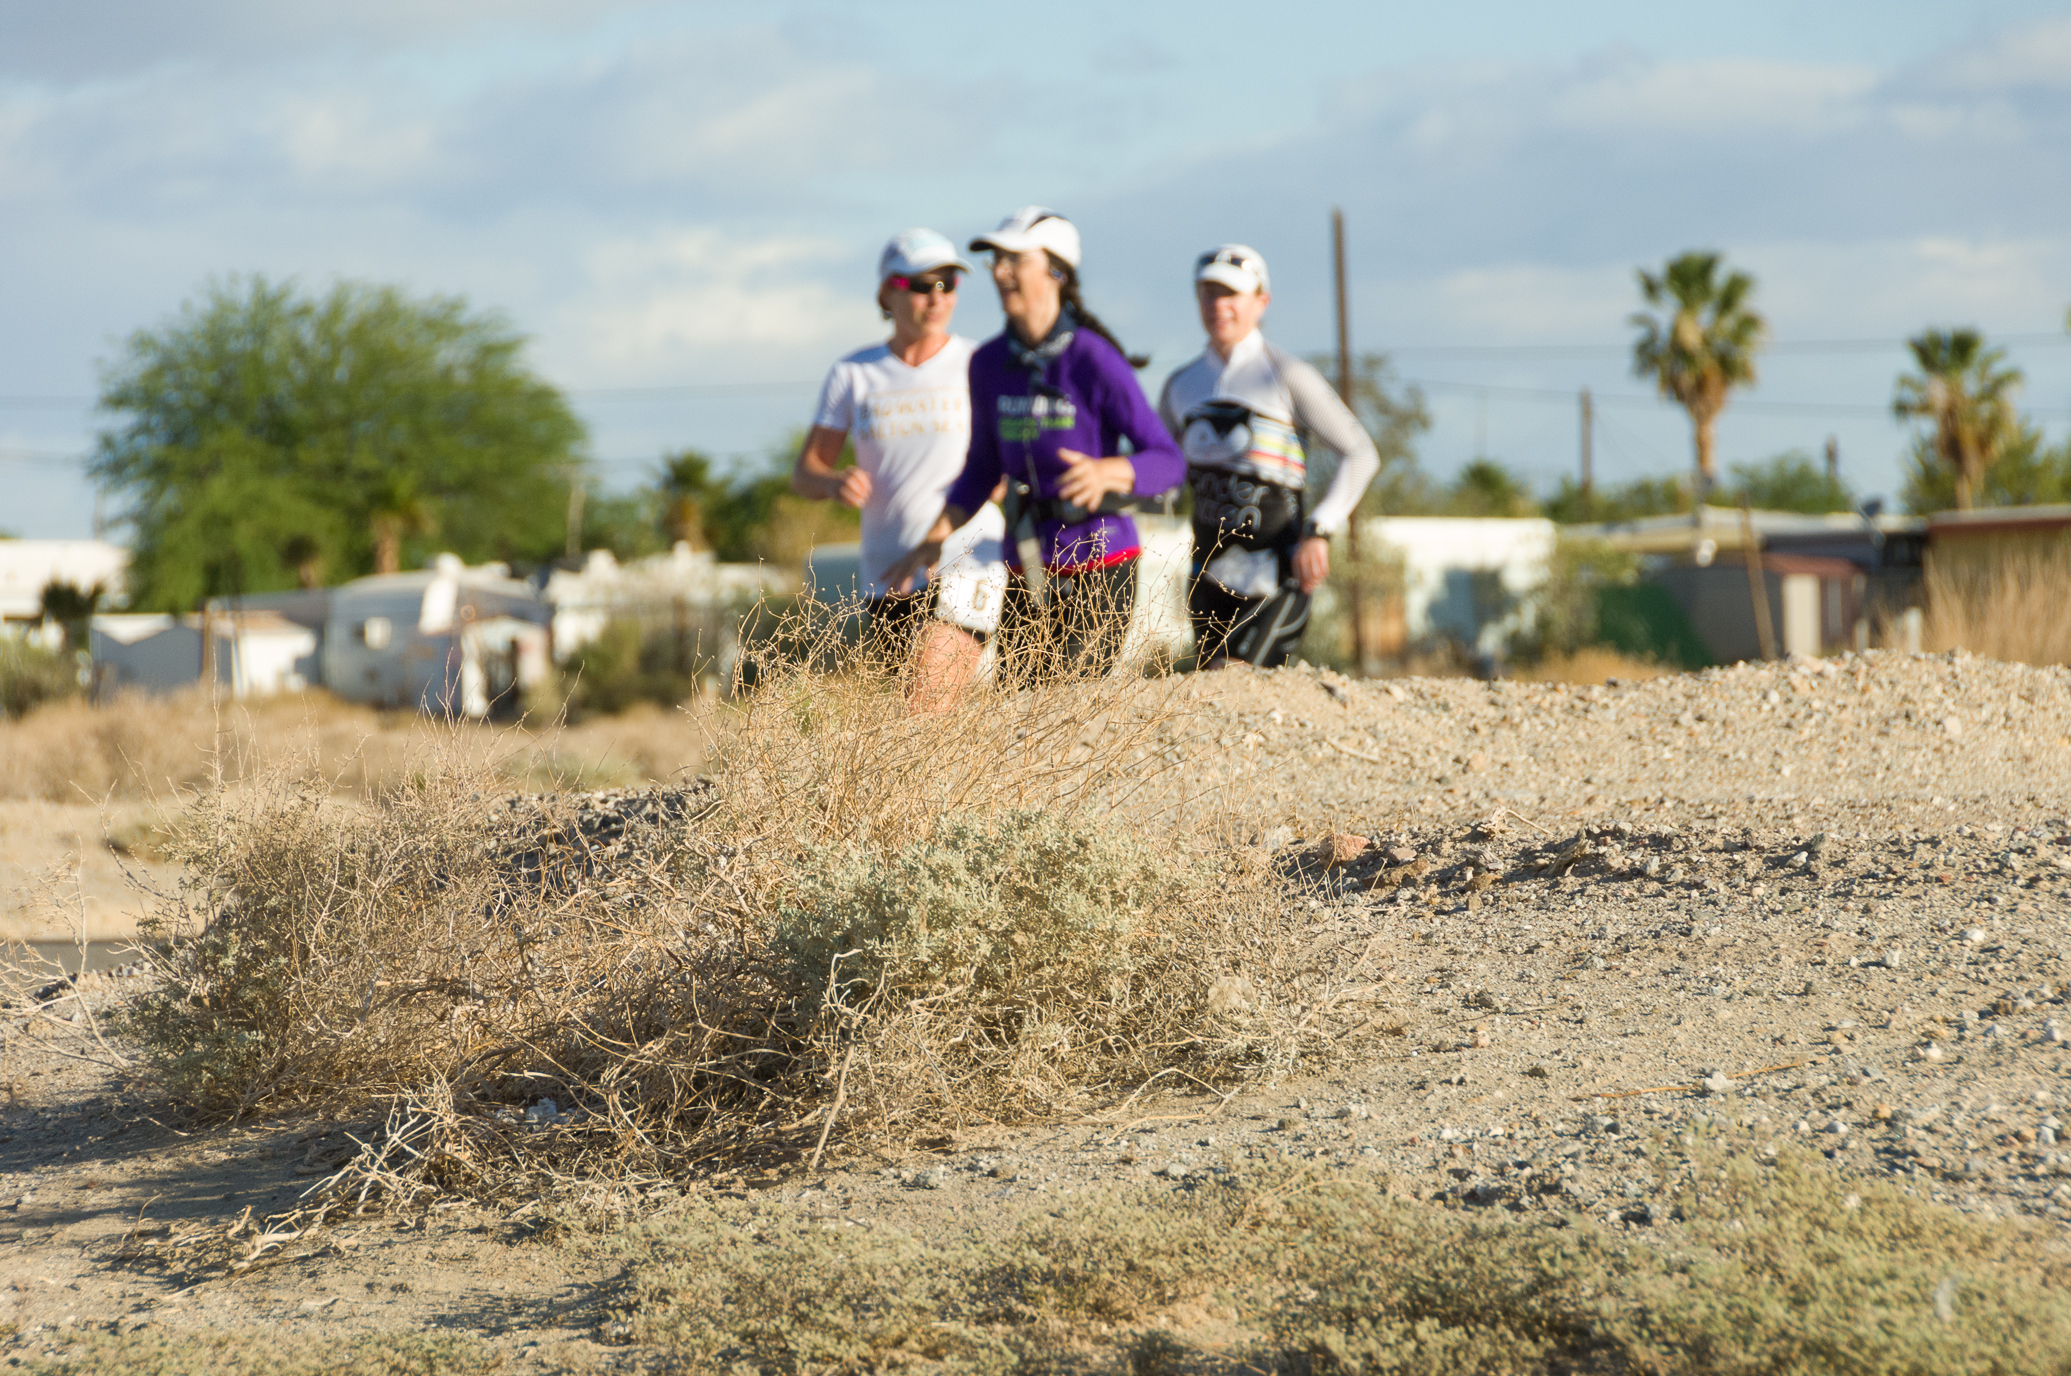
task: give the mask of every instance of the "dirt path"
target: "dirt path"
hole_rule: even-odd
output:
[[[2063,1038],[2071,929],[2071,673],[1964,660],[1879,655],[1812,666],[1767,666],[1597,690],[1443,680],[1357,685],[1306,671],[1225,674],[1184,685],[1220,727],[1193,766],[1228,779],[1231,804],[1289,877],[1280,922],[1301,941],[1313,996],[1357,1003],[1373,1036],[1328,1073],[1251,1086],[1229,1098],[1150,1095],[1100,1120],[1019,1132],[975,1131],[911,1160],[849,1160],[748,1193],[763,1207],[923,1231],[1003,1226],[1070,1195],[1132,1178],[1171,1183],[1226,1161],[1288,1156],[1375,1174],[1393,1191],[1450,1207],[1582,1211],[1630,1228],[1651,1226],[1660,1196],[1648,1144],[1696,1133],[1818,1150],[1843,1175],[1883,1179],[1973,1213],[2071,1220],[2071,1145],[2059,1147],[2071,1085]],[[65,1326],[274,1327],[289,1336],[442,1328],[483,1335],[520,1370],[631,1370],[640,1353],[611,1343],[611,1260],[584,1242],[543,1238],[537,1219],[455,1207],[413,1224],[372,1216],[286,1244],[272,1263],[226,1277],[119,1261],[137,1223],[190,1231],[281,1213],[371,1125],[301,1123],[194,1131],[154,1121],[104,1068],[76,1007],[119,999],[124,981],[97,977],[30,1016],[19,1004],[0,1015],[0,1328],[5,1356],[51,1351]],[[1351,863],[1321,875],[1304,857],[1331,832],[1371,841]]]

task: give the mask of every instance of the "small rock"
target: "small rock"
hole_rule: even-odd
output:
[[[1267,830],[1260,838],[1259,845],[1268,852],[1276,852],[1292,844],[1295,838],[1292,828],[1284,825]]]
[[[1724,1072],[1718,1072],[1704,1078],[1700,1082],[1701,1086],[1707,1094],[1723,1096],[1731,1093],[1734,1083]]]
[[[1365,837],[1348,833],[1333,833],[1320,842],[1315,853],[1316,860],[1326,868],[1336,868],[1352,862],[1368,849],[1369,843]]]
[[[1969,928],[1964,934],[1963,939],[1966,943],[1975,945],[1984,941],[1987,935],[1983,928]]]
[[[1822,1130],[1829,1135],[1838,1136],[1846,1136],[1849,1130],[1848,1125],[1840,1119],[1831,1119]]]
[[[1417,858],[1418,852],[1414,849],[1406,846],[1399,845],[1388,848],[1384,853],[1385,857],[1390,863],[1398,865],[1407,865]]]
[[[950,1185],[950,1173],[941,1167],[934,1167],[917,1172],[914,1177],[914,1183],[917,1187],[933,1190],[938,1190]]]
[[[1371,1116],[1367,1107],[1362,1103],[1355,1103],[1347,1105],[1338,1110],[1334,1116],[1339,1119],[1346,1120],[1366,1119]]]
[[[525,1122],[535,1125],[554,1122],[560,1115],[555,1101],[549,1098],[543,1098],[525,1110]]]
[[[1875,1120],[1881,1122],[1887,1122],[1893,1117],[1894,1111],[1890,1104],[1879,1102],[1871,1108],[1871,1117]]]
[[[1618,1128],[1618,1121],[1615,1117],[1607,1115],[1591,1115],[1585,1119],[1585,1131],[1592,1135],[1615,1135]]]

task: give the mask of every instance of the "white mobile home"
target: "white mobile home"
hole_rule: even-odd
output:
[[[529,583],[511,578],[499,563],[469,569],[454,555],[440,555],[431,569],[357,579],[333,590],[322,650],[323,682],[334,694],[349,701],[481,719],[550,673],[550,608]]]

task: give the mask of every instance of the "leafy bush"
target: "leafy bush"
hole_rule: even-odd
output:
[[[989,818],[955,815],[939,819],[928,836],[889,852],[869,849],[803,874],[778,914],[775,941],[791,960],[791,978],[826,1014],[924,1048],[944,1099],[987,1104],[993,1116],[1039,1113],[1057,1108],[1079,1087],[1154,1073],[1187,1044],[1221,965],[1212,958],[1218,933],[1191,915],[1214,910],[1205,897],[1213,876],[1186,858],[1145,844],[1118,830],[1112,821],[1015,809]]]
[[[78,667],[72,655],[43,648],[21,636],[0,634],[0,717],[18,719],[42,704],[74,696],[80,691]]]
[[[1601,603],[1604,590],[1631,586],[1638,580],[1638,558],[1601,541],[1563,536],[1558,539],[1549,562],[1547,579],[1539,591],[1534,623],[1537,652],[1567,654],[1601,641]]]
[[[609,621],[598,638],[574,652],[560,669],[555,701],[535,705],[549,718],[562,717],[573,723],[593,716],[618,714],[641,702],[670,708],[697,694],[700,664],[668,632],[650,633],[634,620]]]
[[[164,944],[158,986],[135,1004],[129,1023],[164,1090],[209,1112],[391,1108],[393,1129],[370,1149],[369,1172],[394,1151],[416,1179],[456,1193],[493,1194],[539,1170],[664,1175],[746,1157],[802,1154],[842,1135],[898,1141],[976,1116],[1024,1121],[1118,1092],[1174,1067],[1208,1079],[1285,1065],[1299,1046],[1330,1046],[1338,1013],[1312,1006],[1300,1025],[1266,998],[1207,998],[1220,975],[1272,988],[1282,944],[1232,930],[1258,888],[1150,841],[1199,785],[1175,766],[1203,724],[1173,706],[1178,685],[1121,674],[1014,692],[982,688],[928,713],[911,709],[899,676],[854,651],[833,673],[779,662],[718,733],[717,784],[659,789],[604,831],[577,825],[582,800],[499,796],[508,763],[468,758],[458,737],[414,761],[410,779],[365,805],[339,800],[309,771],[201,791],[175,834],[183,887],[156,909],[146,935]],[[534,1133],[520,1111],[546,1095],[575,1115]],[[391,1161],[378,1178],[402,1189]]]

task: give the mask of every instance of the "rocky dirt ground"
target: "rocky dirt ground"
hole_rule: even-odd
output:
[[[1173,1189],[1236,1160],[1292,1157],[1365,1172],[1434,1207],[1581,1211],[1635,1230],[1662,1221],[1652,1144],[1707,1133],[1761,1152],[1794,1143],[1848,1177],[1883,1179],[1973,1214],[2071,1221],[2071,1067],[2064,1044],[2071,908],[2071,670],[1880,653],[1588,688],[1444,680],[1349,682],[1315,670],[1231,671],[1184,684],[1210,728],[1182,745],[1283,876],[1282,925],[1301,942],[1309,996],[1357,1004],[1368,1034],[1328,1073],[1244,1086],[1228,1096],[1144,1096],[1093,1121],[970,1134],[908,1159],[853,1158],[775,1182],[707,1184],[768,1208],[919,1231],[1000,1227],[1076,1193],[1134,1179]],[[539,1227],[539,1212],[450,1207],[411,1221],[376,1217],[276,1241],[262,1266],[226,1273],[324,1175],[372,1125],[301,1121],[198,1129],[127,1093],[101,1044],[98,1016],[137,982],[118,971],[24,990],[0,1016],[0,1354],[21,1359],[50,1350],[67,1327],[275,1327],[285,1334],[440,1328],[486,1335],[519,1371],[633,1369],[641,1354],[612,1344],[610,1261]],[[152,1264],[140,1238],[229,1233],[172,1266]]]

